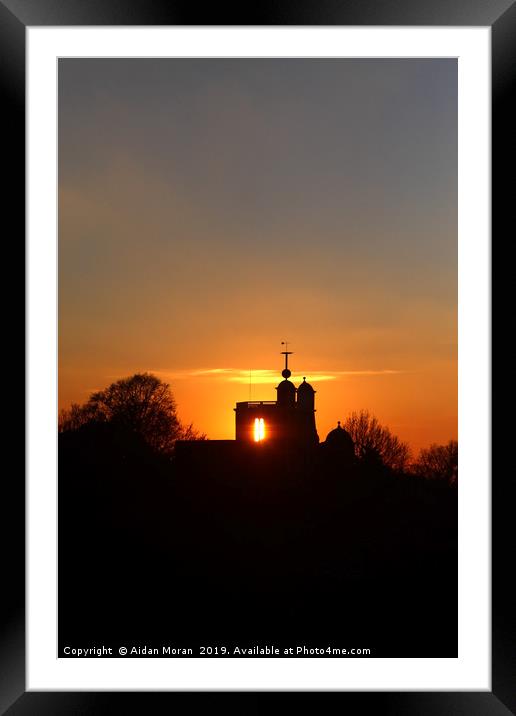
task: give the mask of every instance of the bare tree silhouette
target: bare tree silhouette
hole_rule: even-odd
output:
[[[412,467],[412,472],[421,477],[428,479],[435,479],[445,481],[451,485],[456,485],[458,478],[458,441],[451,440],[445,445],[432,444],[429,448],[421,449],[417,460]]]
[[[179,431],[176,439],[183,440],[207,440],[207,435],[201,432],[194,427],[193,423],[188,424],[180,424]]]
[[[64,432],[77,429],[90,423],[109,423],[139,435],[153,449],[161,453],[171,453],[177,439],[206,439],[205,435],[199,433],[192,424],[183,426],[178,418],[176,402],[169,385],[150,373],[139,373],[126,378],[120,379],[105,389],[92,394],[87,403],[81,406],[73,403],[69,410],[61,411],[59,418],[59,431]]]
[[[58,421],[58,432],[62,433],[79,430],[82,427],[95,420],[95,413],[92,407],[87,403],[83,405],[72,403],[69,409],[62,409],[59,414]]]
[[[355,445],[355,453],[359,460],[375,459],[394,470],[401,471],[405,469],[410,457],[410,450],[408,445],[392,434],[388,428],[381,425],[376,417],[372,415],[365,409],[358,412],[352,412],[345,421],[343,427],[350,435]]]

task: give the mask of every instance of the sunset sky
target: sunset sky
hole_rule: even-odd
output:
[[[368,409],[415,449],[457,437],[457,65],[455,60],[189,59],[59,60],[59,407],[86,401],[90,393],[134,372],[150,371],[169,382],[177,401],[179,416],[214,438],[234,438],[234,403],[241,400],[274,400],[283,364],[281,341],[288,339],[294,383],[306,377],[316,390],[317,425],[320,439],[352,410]]]

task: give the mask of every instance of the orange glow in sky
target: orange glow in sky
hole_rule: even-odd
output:
[[[301,355],[290,358],[294,369],[290,380],[298,387],[305,375],[315,390],[316,422],[320,440],[353,410],[368,409],[402,439],[408,442],[415,451],[433,442],[443,443],[452,438],[457,439],[457,377],[455,360],[445,358],[423,361],[414,368],[378,370],[321,371],[311,370],[295,371],[295,358],[301,363]],[[277,369],[239,369],[221,368],[189,370],[168,370],[152,365],[121,365],[118,372],[108,373],[96,372],[85,365],[76,364],[73,371],[63,365],[60,371],[60,407],[68,407],[71,401],[84,402],[92,391],[104,387],[118,378],[138,371],[149,370],[170,384],[178,404],[178,412],[183,422],[192,422],[212,439],[235,439],[234,410],[237,401],[254,400],[276,400],[275,388],[281,380],[282,356],[277,352]],[[255,426],[255,440],[266,427]]]
[[[415,450],[457,437],[457,63],[455,59],[355,60],[200,60],[191,59],[139,60],[65,59],[59,61],[59,407],[85,402],[91,393],[135,372],[152,372],[171,385],[180,418],[215,439],[233,439],[236,401],[274,400],[284,364],[281,341],[288,341],[290,377],[297,387],[305,377],[315,389],[316,424],[320,440],[352,411],[367,409]]]

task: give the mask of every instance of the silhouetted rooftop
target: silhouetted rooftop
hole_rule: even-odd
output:
[[[310,384],[306,382],[306,378],[304,376],[303,378],[303,382],[299,385],[298,389],[298,393],[301,392],[308,391],[315,392],[313,388]]]
[[[236,403],[237,407],[240,406],[254,407],[258,407],[266,405],[276,405],[276,401],[242,401]]]
[[[330,445],[337,446],[354,446],[353,440],[350,435],[341,425],[339,420],[336,428],[329,432],[326,438],[326,443]]]

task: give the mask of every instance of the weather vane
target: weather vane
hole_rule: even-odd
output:
[[[283,371],[282,372],[282,376],[286,379],[290,377],[291,373],[291,372],[288,367],[288,356],[292,354],[293,353],[292,351],[288,351],[288,341],[282,341],[281,344],[285,346],[285,350],[280,353],[284,355],[285,355],[285,367]]]

